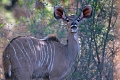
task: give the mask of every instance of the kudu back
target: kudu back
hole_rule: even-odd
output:
[[[57,37],[53,36],[49,36],[44,39],[39,39],[32,37],[25,36],[17,37],[10,41],[10,42],[5,49],[3,53],[3,64],[5,79],[8,80],[36,80],[41,78],[47,80],[59,80],[61,79],[67,74],[71,67],[79,52],[78,34],[78,26],[81,21],[90,17],[92,13],[92,9],[91,6],[88,5],[87,7],[86,5],[79,16],[71,15],[73,16],[67,16],[65,13],[63,8],[59,6],[55,7],[54,10],[54,16],[56,19],[60,19],[64,21],[67,25],[68,29],[68,40],[66,45],[60,43]]]

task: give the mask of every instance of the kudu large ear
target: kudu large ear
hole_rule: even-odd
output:
[[[81,17],[84,18],[90,18],[92,14],[92,7],[89,5],[87,5],[87,7],[86,5],[82,11],[82,13]]]
[[[65,13],[63,8],[59,6],[55,6],[57,7],[54,7],[54,17],[57,19],[65,19]]]

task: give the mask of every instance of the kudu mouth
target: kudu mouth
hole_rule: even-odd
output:
[[[71,32],[72,32],[76,33],[78,29],[78,28],[76,23],[72,23],[71,26]]]

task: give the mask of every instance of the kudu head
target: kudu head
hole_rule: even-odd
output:
[[[64,9],[62,7],[58,6],[54,8],[54,16],[56,19],[60,19],[64,21],[67,25],[68,29],[68,33],[67,44],[67,49],[68,51],[67,52],[69,56],[69,61],[71,65],[73,63],[76,58],[78,54],[80,49],[79,44],[78,37],[77,32],[78,34],[78,27],[80,22],[81,24],[82,20],[86,20],[87,18],[91,17],[92,13],[92,7],[89,5],[87,5],[87,7],[86,5],[78,16],[73,15],[69,16],[66,15]]]
[[[90,5],[86,5],[88,6],[85,6],[80,15],[79,13],[79,16],[71,15],[72,16],[67,16],[65,13],[63,8],[59,6],[55,7],[54,10],[54,15],[56,19],[61,19],[66,22],[68,26],[68,30],[72,33],[76,33],[78,30],[78,26],[81,21],[86,19],[90,17],[91,17],[92,11],[92,7]]]

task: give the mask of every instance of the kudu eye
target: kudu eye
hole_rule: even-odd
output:
[[[80,22],[80,18],[78,18],[77,21]]]
[[[77,21],[79,22],[81,20],[78,19]]]
[[[69,22],[69,19],[67,17],[66,21]]]

